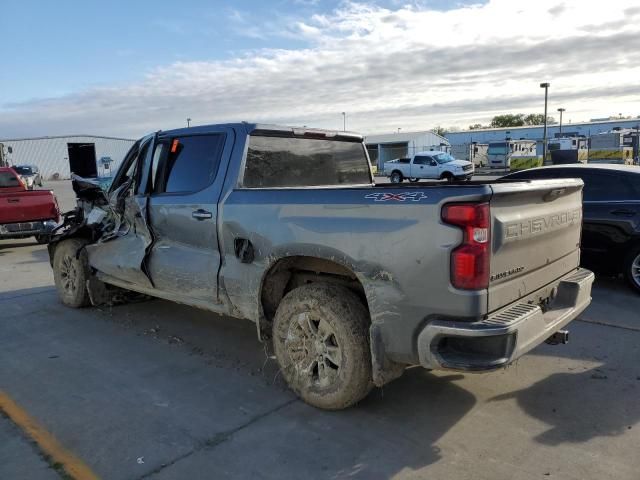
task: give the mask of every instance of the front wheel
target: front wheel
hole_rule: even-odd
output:
[[[418,183],[420,180],[420,178],[414,177],[415,178],[410,178],[410,182],[413,183]]]
[[[634,248],[629,254],[626,258],[624,264],[624,270],[625,277],[630,285],[636,292],[640,293],[640,248]]]
[[[449,172],[444,172],[441,177],[442,180],[445,180],[450,183],[454,181],[455,179],[453,175]]]
[[[391,174],[390,181],[391,179],[391,183],[400,183],[403,181],[403,177],[401,173],[397,171],[395,171]]]
[[[83,247],[87,243],[80,239],[74,238],[61,241],[56,245],[54,254],[53,263],[54,282],[60,299],[63,304],[74,308],[78,308],[90,305],[90,299],[86,286],[86,282],[89,277],[89,270],[87,254]]]
[[[322,409],[335,410],[346,408],[356,403],[365,397],[372,387],[372,377],[369,341],[369,318],[366,308],[356,294],[342,286],[317,283],[302,286],[291,291],[283,299],[278,307],[273,324],[273,339],[275,354],[284,378],[291,389],[308,404]]]

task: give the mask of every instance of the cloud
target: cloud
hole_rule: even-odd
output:
[[[151,70],[142,82],[88,90],[65,96],[2,106],[0,110],[0,130],[3,136],[81,132],[134,136],[150,131],[184,125],[187,116],[197,124],[244,120],[339,128],[342,124],[341,112],[346,110],[348,128],[367,133],[424,129],[439,125],[468,125],[509,111],[540,112],[542,102],[541,81],[551,81],[551,111],[562,105],[574,121],[621,112],[640,115],[640,24],[626,20],[623,12],[635,11],[636,0],[611,0],[605,10],[595,2],[537,0],[493,0],[485,4],[465,6],[442,12],[416,3],[389,9],[350,1],[330,13],[317,14],[305,19],[281,18],[279,27],[268,30],[305,41],[306,49],[264,49],[246,52],[232,60],[205,62],[178,62]],[[247,20],[240,12],[228,12],[239,24]]]

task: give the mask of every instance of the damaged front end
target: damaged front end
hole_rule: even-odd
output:
[[[86,250],[91,276],[87,286],[92,304],[119,303],[114,297],[121,298],[125,290],[110,286],[101,281],[106,277],[112,277],[131,284],[153,287],[145,267],[145,259],[154,240],[147,222],[146,197],[138,197],[134,195],[134,178],[127,178],[117,187],[105,192],[97,180],[72,175],[72,184],[76,197],[76,208],[63,214],[61,224],[54,229],[48,247],[52,267],[56,248],[59,243],[70,238],[81,238],[85,241],[83,246],[77,253],[78,257],[82,249]]]

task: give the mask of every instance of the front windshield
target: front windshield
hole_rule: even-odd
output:
[[[488,147],[488,152],[486,152],[490,155],[503,155],[507,154],[507,143],[503,142],[498,142],[500,143],[490,143]]]
[[[30,167],[22,166],[17,166],[13,168],[15,172],[21,175],[30,175],[33,173],[31,168]]]
[[[433,156],[439,164],[445,164],[455,160],[456,159],[449,154],[447,153],[441,153]]]

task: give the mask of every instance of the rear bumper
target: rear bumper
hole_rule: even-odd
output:
[[[9,239],[24,238],[37,235],[49,234],[56,226],[57,222],[54,220],[42,220],[44,221],[25,222],[6,224],[0,224],[0,239]]]
[[[472,323],[451,321],[435,320],[425,326],[418,336],[418,351],[420,364],[426,368],[468,371],[490,371],[506,366],[545,340],[578,316],[591,302],[591,288],[595,275],[588,270],[580,268],[557,281],[555,285],[555,295],[544,310],[537,304],[528,302],[528,298],[535,298],[537,292],[493,314],[481,321]]]

